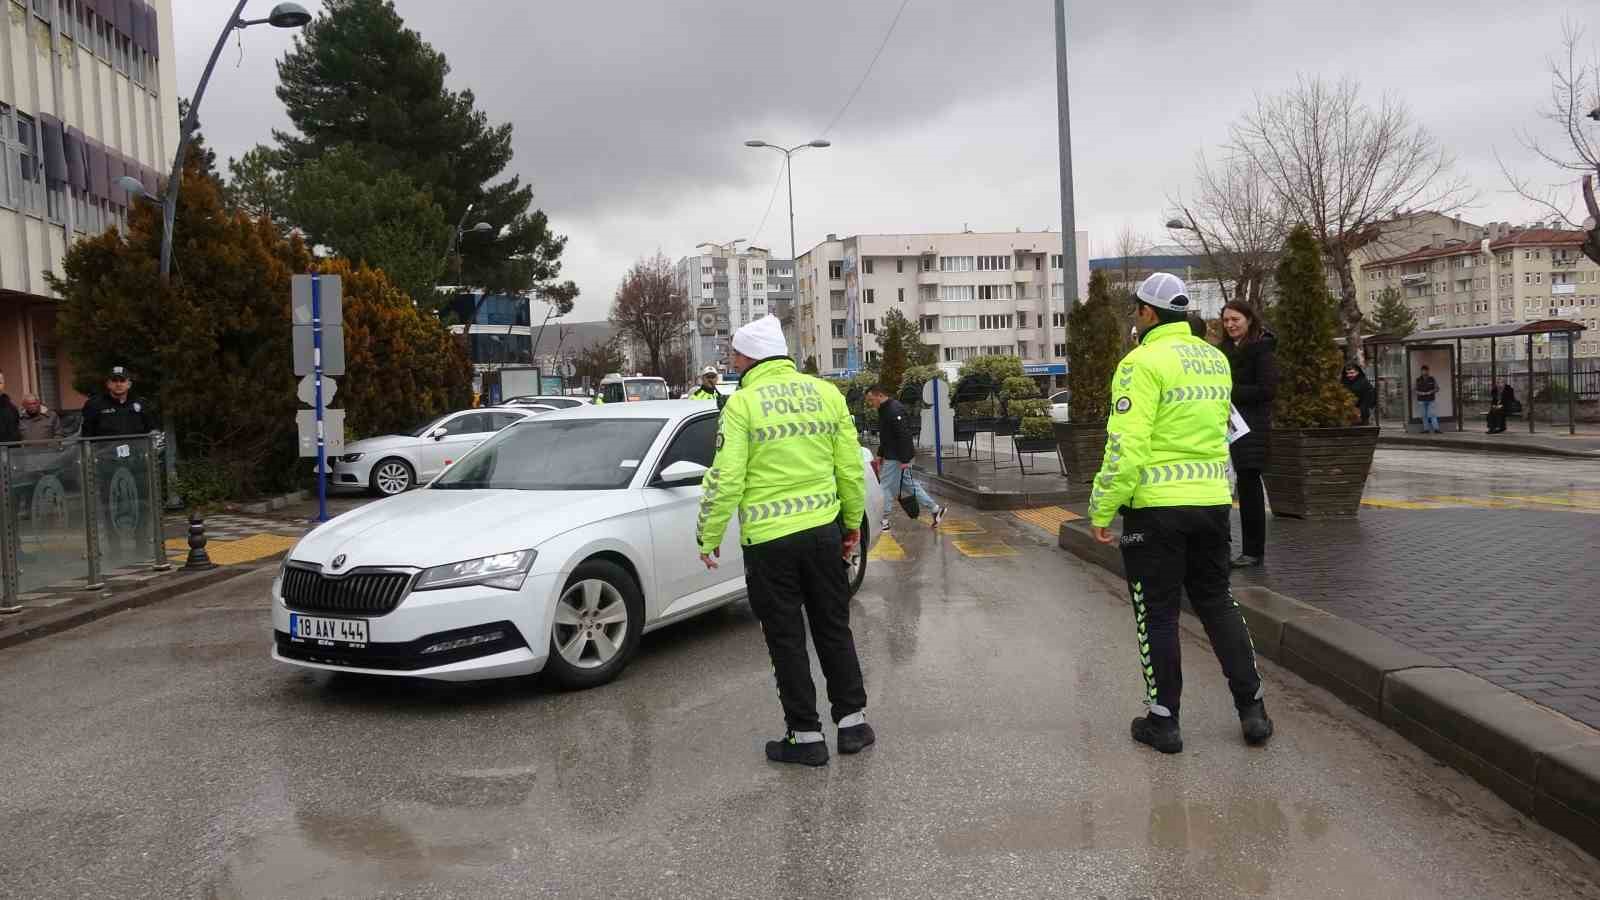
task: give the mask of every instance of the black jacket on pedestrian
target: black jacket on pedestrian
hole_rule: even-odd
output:
[[[896,399],[886,399],[878,408],[880,446],[878,453],[882,458],[904,462],[910,462],[915,460],[915,446],[911,428],[906,410]]]
[[[1430,374],[1425,374],[1418,377],[1415,387],[1416,391],[1416,401],[1421,402],[1430,402],[1436,400],[1438,389],[1437,380]]]
[[[1233,378],[1232,403],[1250,428],[1250,432],[1233,443],[1230,449],[1235,469],[1264,469],[1267,455],[1267,433],[1271,426],[1273,405],[1279,381],[1279,372],[1275,358],[1276,336],[1265,330],[1259,338],[1241,345],[1226,337],[1219,347],[1229,360]]]
[[[1363,370],[1358,366],[1352,364],[1348,367],[1355,369],[1358,375],[1353,379],[1341,374],[1341,381],[1344,385],[1355,397],[1362,424],[1368,424],[1377,402],[1376,390]]]
[[[95,396],[88,401],[82,410],[82,428],[80,436],[85,438],[119,436],[140,436],[159,430],[158,420],[149,404],[141,398],[130,393],[124,401],[120,403],[107,392]]]
[[[9,443],[20,443],[22,439],[20,431],[20,412],[7,394],[0,393],[0,444]]]

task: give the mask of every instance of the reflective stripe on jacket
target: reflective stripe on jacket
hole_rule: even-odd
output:
[[[709,389],[702,385],[694,390],[690,395],[690,399],[697,400],[715,400],[718,396],[718,392],[713,389]]]
[[[859,527],[865,512],[864,472],[856,430],[842,394],[828,382],[798,372],[792,360],[780,358],[760,362],[741,377],[740,389],[727,399],[720,418],[716,456],[705,477],[696,538],[702,554],[718,548],[731,518],[738,514],[742,545],[760,544],[831,522],[842,516],[847,528]]]
[[[1120,362],[1112,383],[1112,412],[1107,424],[1107,444],[1102,467],[1096,476],[1089,506],[1092,525],[1108,527],[1121,508],[1229,505],[1232,496],[1226,474],[1229,457],[1227,435],[1232,379],[1228,360],[1221,352],[1190,332],[1188,324],[1179,322],[1150,328],[1139,345]]]

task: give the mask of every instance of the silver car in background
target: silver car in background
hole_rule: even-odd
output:
[[[343,454],[329,459],[330,482],[333,486],[365,489],[378,496],[393,496],[427,483],[488,437],[514,422],[553,411],[551,406],[530,404],[513,407],[495,407],[466,410],[445,415],[408,434],[380,436],[347,443]]]

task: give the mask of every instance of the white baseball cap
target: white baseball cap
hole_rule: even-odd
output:
[[[1157,272],[1148,277],[1138,288],[1136,294],[1140,301],[1156,308],[1175,312],[1186,313],[1190,311],[1191,305],[1184,282],[1176,276],[1169,273]]]
[[[702,377],[709,375],[719,375],[718,369],[714,366],[707,365],[700,373]]]

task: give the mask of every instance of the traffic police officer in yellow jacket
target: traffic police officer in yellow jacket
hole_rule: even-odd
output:
[[[859,541],[865,510],[865,478],[856,431],[843,396],[829,383],[798,372],[790,357],[777,316],[768,315],[740,328],[733,337],[734,365],[741,375],[739,387],[722,409],[714,464],[705,477],[696,538],[704,564],[713,568],[729,521],[737,513],[750,605],[761,622],[775,672],[787,733],[784,739],[767,742],[766,753],[772,761],[820,766],[828,760],[806,645],[806,620],[826,679],[839,752],[856,753],[875,743],[875,734],[865,719],[866,693],[849,621],[850,592],[844,559]]]
[[[1265,743],[1274,729],[1266,713],[1250,635],[1230,589],[1230,507],[1227,428],[1232,381],[1228,360],[1219,350],[1192,334],[1186,318],[1191,306],[1183,282],[1169,273],[1155,273],[1137,289],[1140,344],[1119,363],[1112,382],[1105,458],[1094,482],[1089,508],[1095,538],[1105,544],[1116,540],[1108,528],[1119,511],[1124,518],[1120,547],[1133,601],[1148,714],[1132,722],[1132,738],[1166,754],[1182,751],[1178,709],[1182,686],[1178,626],[1181,594],[1186,590],[1196,615],[1202,620],[1232,692],[1245,740],[1254,746]]]
[[[690,399],[697,400],[718,400],[720,395],[716,388],[719,378],[718,370],[713,366],[707,366],[701,373],[701,382],[690,395]]]

